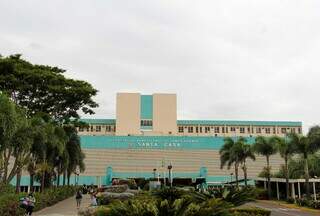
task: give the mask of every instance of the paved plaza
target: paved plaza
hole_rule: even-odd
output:
[[[34,214],[36,216],[77,216],[78,214],[78,210],[76,206],[76,201],[74,196],[70,198],[69,198],[54,205],[50,207],[45,208],[39,211]],[[90,196],[88,195],[83,195],[82,203],[81,204],[81,208],[84,208],[89,206],[90,204]]]

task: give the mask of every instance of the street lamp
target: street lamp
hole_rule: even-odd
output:
[[[171,163],[168,165],[169,175],[170,187],[172,187],[172,164]]]

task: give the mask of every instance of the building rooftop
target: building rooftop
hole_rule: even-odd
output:
[[[294,121],[249,121],[229,120],[177,120],[177,125],[233,125],[246,126],[244,125],[263,126],[289,126],[298,127],[302,126],[302,122]],[[116,119],[80,119],[80,121],[90,124],[96,124],[107,125],[114,124],[116,123]]]

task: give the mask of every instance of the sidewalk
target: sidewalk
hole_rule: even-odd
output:
[[[74,196],[73,196],[54,205],[50,207],[45,208],[39,211],[34,213],[33,215],[38,216],[77,216],[78,210],[76,206],[76,201]],[[90,204],[90,196],[88,195],[83,195],[82,203],[81,204],[81,208],[84,208],[89,206]]]

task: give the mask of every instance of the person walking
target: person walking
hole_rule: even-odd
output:
[[[80,190],[78,190],[76,194],[76,198],[77,208],[80,208],[82,198],[82,194]]]
[[[33,192],[32,192],[26,197],[27,205],[26,210],[26,214],[27,216],[31,216],[33,212],[33,210],[35,206],[35,202],[36,202],[35,198],[33,194]]]

